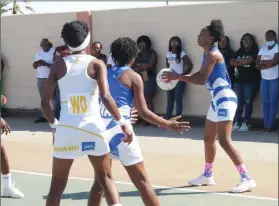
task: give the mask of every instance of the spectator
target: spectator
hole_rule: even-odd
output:
[[[37,70],[37,84],[40,97],[42,97],[42,93],[44,88],[44,85],[49,75],[50,69],[53,63],[53,61],[54,49],[52,44],[48,39],[44,38],[43,40],[42,38],[40,45],[42,49],[42,50],[36,53],[35,59],[33,63],[33,68]],[[47,122],[46,118],[44,116],[42,109],[41,110],[41,115],[37,120],[36,118],[35,123],[46,122]],[[55,100],[53,100],[53,105],[55,105]]]
[[[1,77],[2,75],[2,74],[4,70],[5,64],[3,59],[1,57]]]
[[[228,36],[225,36],[223,40],[222,41],[218,43],[218,48],[222,54],[224,58],[228,72],[231,82],[232,88],[233,90],[234,76],[234,66],[233,68],[230,64],[230,62],[235,55],[235,53],[232,49],[230,44],[230,40]]]
[[[110,53],[109,56],[107,63],[107,68],[109,68],[115,65],[112,59],[112,57]]]
[[[253,111],[253,104],[257,91],[259,87],[260,79],[260,72],[256,68],[256,62],[258,51],[258,47],[254,36],[249,33],[247,33],[242,36],[240,43],[240,49],[236,52],[235,57],[231,60],[231,64],[234,68],[234,92],[236,93],[238,100],[238,105],[237,110],[235,116],[235,123],[233,127],[233,131],[249,131],[249,126],[250,121]],[[242,115],[244,106],[245,108],[245,114],[242,122]]]
[[[102,51],[102,45],[101,43],[96,41],[97,42],[93,42],[92,47],[92,56],[97,57],[95,58],[102,60],[106,65],[107,63],[107,57],[106,55],[101,53]]]
[[[56,47],[54,54],[54,60],[56,60],[58,58],[62,58],[72,54],[71,50],[69,49],[67,45],[64,45]],[[59,120],[61,107],[60,96],[60,92],[58,84],[57,84],[54,95],[55,97],[54,114],[55,118]]]
[[[144,84],[144,93],[146,102],[149,110],[153,112],[154,112],[153,99],[153,98],[155,94],[157,85],[156,80],[156,74],[157,56],[156,52],[152,49],[152,43],[149,37],[147,36],[141,36],[137,38],[137,43],[139,50],[139,52],[135,61],[133,65],[133,69],[138,73],[140,74],[143,80]],[[145,124],[149,125],[149,122]]]
[[[169,41],[169,50],[166,57],[166,64],[167,68],[169,68],[173,69],[176,73],[181,74],[188,74],[192,71],[193,65],[191,61],[184,51],[182,49],[182,43],[180,38],[176,36],[173,36]],[[185,86],[186,82],[181,81],[179,82],[178,82],[175,88],[167,92],[167,108],[165,116],[165,119],[169,119],[171,118],[174,106],[174,102],[176,102],[176,116],[180,116],[182,114],[183,108],[183,98]]]
[[[257,58],[257,62],[256,66],[261,72],[261,91],[263,110],[264,122],[264,126],[263,131],[268,132],[272,131],[275,125],[275,122],[278,110],[278,66],[279,58],[278,49],[278,45],[276,35],[276,31],[270,30],[265,33],[266,44],[261,48]]]

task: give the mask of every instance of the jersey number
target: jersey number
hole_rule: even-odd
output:
[[[88,107],[88,103],[90,100],[90,94],[88,95],[84,94],[86,95],[73,95],[69,96],[69,101],[68,108],[69,113],[73,115],[79,115],[87,113],[89,108]]]

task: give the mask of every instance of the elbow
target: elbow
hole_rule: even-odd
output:
[[[138,114],[141,118],[146,120],[147,118],[148,120],[148,111],[150,111],[146,108],[147,109],[141,108],[137,108],[138,112]]]

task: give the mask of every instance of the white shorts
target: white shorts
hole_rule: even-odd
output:
[[[116,148],[112,149],[111,150],[111,159],[119,159],[124,166],[129,166],[137,164],[143,161],[143,158],[141,150],[137,139],[134,133],[134,139],[128,146],[128,144],[121,141],[121,142]],[[112,137],[118,134],[123,132],[119,126],[116,126],[111,129],[107,131],[106,130],[106,135],[108,138],[109,142],[111,141]],[[130,126],[131,129],[132,127],[132,125],[128,125]]]
[[[99,132],[90,131],[90,128],[77,128],[66,125],[58,125],[56,129],[53,151],[53,156],[60,159],[74,159],[86,155],[98,156],[102,156],[110,152],[109,147],[106,137],[103,136],[99,130],[95,130]]]
[[[211,104],[208,111],[207,116],[206,118],[211,121],[214,122],[229,121],[233,121],[236,111],[237,107],[237,103],[236,103],[232,101],[228,101],[221,103],[218,107],[214,108],[215,107]]]

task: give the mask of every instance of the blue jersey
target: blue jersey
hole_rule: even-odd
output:
[[[132,89],[131,89],[127,87],[119,81],[120,76],[126,71],[131,69],[130,67],[126,66],[124,67],[114,66],[109,69],[108,70],[108,81],[111,95],[116,103],[119,110],[122,116],[127,120],[129,120],[131,115],[131,111],[133,103],[133,94]],[[108,130],[116,126],[117,126],[117,122],[114,119],[112,115],[111,115],[103,104],[101,100],[100,101],[100,112],[106,126],[106,130]]]
[[[214,110],[221,104],[225,102],[232,101],[236,103],[237,103],[237,98],[235,94],[231,88],[231,83],[227,70],[226,66],[225,61],[224,62],[215,64],[213,69],[206,82],[206,87],[209,91],[212,97],[211,104]],[[206,53],[203,57],[202,66],[202,68],[204,68],[207,55]],[[214,45],[211,50],[208,52],[215,51],[221,52]]]

